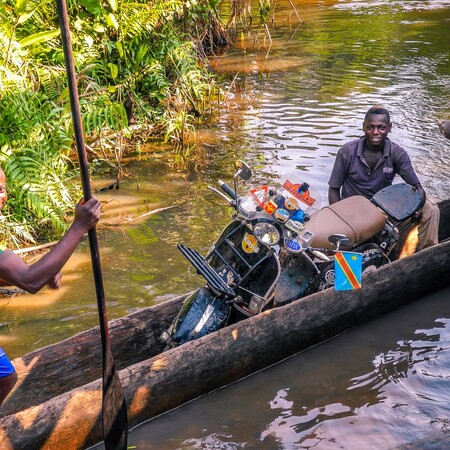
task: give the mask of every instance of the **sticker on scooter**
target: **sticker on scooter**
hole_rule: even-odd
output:
[[[258,244],[258,242],[255,236],[248,233],[246,233],[242,241],[241,246],[244,252],[249,253],[256,253],[258,252],[260,248]]]
[[[234,281],[234,276],[231,270],[226,270],[228,269],[224,268],[216,273],[229,285],[231,285]]]
[[[199,333],[202,329],[205,324],[214,311],[214,307],[212,305],[208,304],[205,311],[201,317],[199,321],[195,327],[194,330],[195,333]]]
[[[265,206],[264,208],[267,213],[271,215],[275,212],[274,211],[278,208],[278,206],[274,201],[270,200]]]
[[[294,184],[288,180],[283,184],[283,188],[296,199],[299,200],[309,206],[312,206],[316,200],[310,196],[309,191],[309,185],[306,183],[298,184]]]
[[[307,244],[311,241],[315,234],[307,230],[303,230],[299,235],[298,237]]]
[[[284,223],[289,220],[290,215],[288,211],[287,210],[282,208],[278,208],[273,214],[274,217],[281,222]]]
[[[285,245],[287,249],[294,253],[297,253],[302,251],[302,246],[300,242],[297,242],[299,241],[295,239],[285,240]]]
[[[262,207],[264,207],[265,202],[268,194],[268,186],[266,185],[260,188],[250,190],[250,193],[255,200],[258,205]]]
[[[304,226],[302,222],[290,219],[286,222],[285,226],[291,230],[298,233],[302,232],[304,230]]]
[[[305,219],[307,216],[304,210],[302,209],[300,209],[296,211],[291,215],[291,220],[296,221],[303,223],[305,220]]]
[[[286,197],[284,204],[285,208],[292,211],[295,210],[299,209],[298,201],[294,198],[289,196],[290,197]]]

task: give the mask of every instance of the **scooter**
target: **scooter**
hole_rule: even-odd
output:
[[[294,183],[288,180],[281,186],[263,186],[252,189],[241,198],[238,193],[238,179],[249,180],[252,174],[250,167],[244,161],[235,161],[234,188],[219,180],[220,191],[212,186],[207,187],[218,194],[234,208],[233,219],[221,234],[206,257],[182,244],[178,245],[179,250],[206,280],[206,285],[195,290],[185,301],[180,311],[168,329],[159,338],[170,348],[206,335],[227,325],[258,314],[265,310],[287,304],[302,297],[334,285],[334,254],[342,249],[362,253],[362,271],[366,273],[390,262],[389,256],[400,238],[415,222],[415,214],[420,204],[420,195],[406,184],[394,185],[379,192],[370,200],[360,196],[351,197],[320,209],[320,196],[306,182]]]

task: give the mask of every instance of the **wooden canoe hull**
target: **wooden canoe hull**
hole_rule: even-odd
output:
[[[280,361],[298,352],[373,318],[448,285],[450,270],[450,242],[446,242],[390,264],[364,276],[362,289],[352,291],[337,291],[330,289],[312,295],[225,328],[208,336],[163,353],[157,337],[169,324],[179,309],[184,296],[110,322],[110,326],[113,351],[127,402],[130,427]],[[61,342],[36,351],[14,361],[20,378],[18,387],[4,404],[0,421],[0,449],[47,448],[81,449],[101,441],[101,379],[100,364],[91,365],[101,360],[100,338],[98,328],[94,328]],[[441,239],[450,235],[445,217],[450,207],[450,202],[441,203]]]

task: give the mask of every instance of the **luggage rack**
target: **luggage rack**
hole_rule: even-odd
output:
[[[228,296],[236,297],[235,290],[228,286],[225,282],[213,269],[202,255],[196,251],[187,247],[182,244],[178,244],[178,248],[181,252],[188,260],[197,270],[199,274],[203,276],[213,289]]]
[[[236,243],[240,243],[245,233],[247,232],[245,224],[241,223],[236,226],[231,226],[229,230],[205,258],[198,252],[182,244],[178,244],[178,248],[181,252],[197,270],[199,274],[205,278],[211,288],[229,297],[237,297],[237,291],[245,281],[251,272],[273,254],[273,250],[268,248],[262,247],[258,257],[251,263],[236,247]],[[217,272],[218,260],[224,269],[233,276],[233,286],[228,285],[224,278]],[[229,258],[235,261],[240,261],[241,268],[234,267],[229,263]]]
[[[387,213],[389,217],[391,217],[395,223],[399,223],[414,214],[414,212],[418,209],[421,202],[421,197],[419,192],[406,183],[397,183],[380,190],[372,197],[371,201]]]

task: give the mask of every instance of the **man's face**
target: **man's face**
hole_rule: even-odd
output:
[[[388,135],[391,130],[391,125],[388,120],[386,116],[382,114],[372,114],[364,121],[363,125],[363,129],[366,138],[373,146],[377,146],[383,144],[385,139]]]
[[[2,169],[0,169],[0,210],[1,210],[6,202],[8,197],[6,187],[6,180],[5,175]]]

